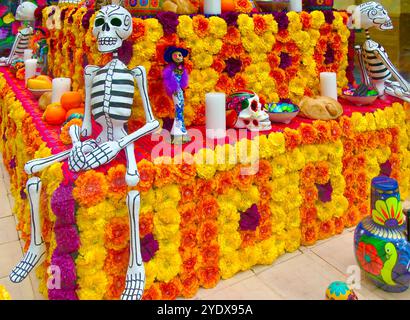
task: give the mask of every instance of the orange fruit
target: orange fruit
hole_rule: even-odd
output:
[[[67,111],[66,116],[66,120],[73,114],[79,114],[84,115],[84,108],[74,108],[76,109],[71,109]]]
[[[63,109],[59,103],[55,103],[48,105],[44,113],[43,114],[43,120],[47,123],[51,125],[60,125],[65,122],[66,116],[66,111],[64,108]]]
[[[82,102],[82,97],[80,93],[75,91],[70,91],[72,92],[67,92],[62,95],[60,102],[61,102],[61,106],[66,110],[75,109],[80,108],[83,101]]]

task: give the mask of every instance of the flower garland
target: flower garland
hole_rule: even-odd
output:
[[[10,295],[7,291],[4,286],[0,285],[0,300],[11,300],[11,296]]]

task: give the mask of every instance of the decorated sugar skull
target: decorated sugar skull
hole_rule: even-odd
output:
[[[251,91],[241,91],[233,94],[227,98],[227,113],[228,119],[227,124],[230,126],[241,129],[242,128],[246,128],[251,131],[262,131],[271,129],[271,123],[269,119],[269,115],[263,110],[257,94]]]
[[[37,8],[37,7],[34,3],[30,2],[26,1],[28,2],[24,2],[17,7],[16,14],[15,16],[17,21],[34,21],[35,19],[34,13]]]
[[[374,2],[367,2],[357,6],[351,6],[346,10],[351,14],[349,22],[349,27],[359,29],[365,29],[376,28],[383,31],[393,29],[392,21],[384,7],[380,3]]]
[[[102,8],[98,13],[95,19],[93,31],[93,35],[97,38],[98,46],[98,50],[103,53],[112,52],[118,49],[122,46],[123,41],[127,39],[132,33],[132,18],[130,13],[125,8],[114,5],[110,5]]]

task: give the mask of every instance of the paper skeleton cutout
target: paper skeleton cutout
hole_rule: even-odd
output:
[[[245,128],[251,131],[263,131],[271,129],[271,123],[268,114],[263,110],[257,94],[251,91],[245,91],[241,92],[238,92],[231,95],[227,98],[227,111],[233,110],[236,114],[237,117],[232,125],[236,128],[242,129]]]
[[[113,60],[102,68],[88,65],[85,69],[85,91],[86,95],[84,121],[81,129],[77,126],[71,126],[69,132],[73,142],[72,149],[46,158],[30,160],[25,166],[25,170],[29,175],[40,171],[54,163],[68,159],[69,169],[75,172],[96,168],[113,160],[121,150],[125,150],[127,161],[126,183],[130,186],[135,186],[140,181],[134,151],[134,142],[140,138],[153,132],[159,128],[159,122],[154,119],[147,92],[147,78],[145,68],[140,66],[130,71],[119,59],[117,51],[121,45],[132,33],[132,19],[130,13],[122,7],[114,5],[102,7],[96,17],[93,32],[97,39],[99,52],[113,52]],[[120,299],[127,300],[136,300],[142,298],[145,282],[145,272],[141,256],[139,232],[139,218],[140,194],[136,191],[130,191],[127,196],[127,203],[130,221],[130,258],[126,278],[126,287]],[[41,238],[41,229],[39,223],[39,191],[42,185],[38,177],[29,179],[27,183],[27,189],[31,205],[31,222],[32,234],[30,248],[18,266],[11,272],[10,279],[14,282],[21,282],[36,265],[45,252],[44,244]],[[127,128],[127,123],[130,117],[133,100],[135,79],[143,102],[146,119],[146,125],[128,135]],[[91,135],[91,113],[95,120],[102,128],[101,134],[94,140],[80,141],[80,134],[85,137]]]
[[[395,96],[404,100],[410,102],[410,85],[399,73],[390,60],[384,48],[378,43],[371,39],[369,31],[370,28],[376,28],[383,31],[393,29],[392,21],[387,12],[381,4],[374,2],[369,2],[356,6],[350,6],[347,10],[351,15],[349,19],[349,27],[357,29],[365,29],[367,41],[361,46],[354,46],[358,56],[362,80],[363,83],[369,86],[373,84],[381,96],[386,93],[390,95]],[[396,81],[388,80],[393,76]]]
[[[29,48],[30,39],[33,34],[33,29],[31,23],[35,21],[34,13],[37,8],[38,7],[34,4],[28,1],[21,4],[17,8],[15,18],[19,21],[27,22],[27,27],[19,31],[17,34],[9,56],[0,58],[0,66],[7,66],[11,65],[13,61],[19,59],[23,60],[24,54],[24,50]]]

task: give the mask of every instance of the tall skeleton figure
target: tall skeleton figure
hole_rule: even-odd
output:
[[[9,57],[0,57],[0,66],[6,66],[11,65],[12,62],[17,59],[23,59],[24,55],[24,50],[29,48],[29,43],[30,39],[33,34],[33,29],[31,23],[35,21],[34,13],[38,6],[30,2],[24,2],[17,7],[15,18],[19,21],[27,22],[27,27],[19,31],[17,34],[10,53]]]
[[[381,4],[374,2],[369,2],[356,6],[350,6],[347,10],[351,15],[349,21],[349,27],[357,29],[365,29],[367,41],[361,46],[356,46],[355,49],[358,56],[361,73],[362,82],[369,86],[373,84],[381,96],[386,93],[390,95],[395,96],[404,100],[410,102],[410,85],[399,73],[390,60],[384,48],[378,43],[371,39],[369,31],[370,28],[376,28],[383,31],[393,29],[392,21],[387,12]],[[388,80],[393,76],[396,81]]]
[[[46,158],[30,160],[25,166],[25,170],[29,175],[40,171],[54,163],[68,159],[69,169],[75,172],[96,168],[111,161],[121,150],[125,150],[127,161],[126,183],[130,186],[135,186],[140,181],[134,151],[134,142],[140,138],[155,131],[159,128],[159,122],[154,119],[147,92],[147,80],[145,68],[140,66],[130,71],[118,58],[117,50],[122,46],[122,42],[132,34],[132,18],[129,12],[121,6],[111,5],[102,8],[96,16],[93,33],[97,39],[99,51],[104,53],[113,52],[114,59],[102,68],[90,65],[85,68],[85,89],[86,95],[84,121],[81,129],[77,126],[72,126],[69,131],[73,142],[73,149]],[[139,233],[139,218],[140,194],[136,191],[130,191],[127,196],[127,204],[130,221],[130,258],[126,278],[126,287],[120,299],[127,300],[134,300],[141,299],[145,283],[145,273],[141,255]],[[21,282],[39,261],[45,250],[41,237],[38,200],[41,183],[39,178],[35,177],[28,180],[27,189],[31,205],[31,225],[32,231],[30,248],[23,259],[11,273],[10,278],[13,282]],[[131,114],[134,92],[134,80],[136,80],[142,100],[146,118],[146,125],[129,135],[126,130],[127,123]],[[94,140],[80,141],[80,136],[90,136],[92,128],[91,123],[91,113],[102,128],[101,134]]]

